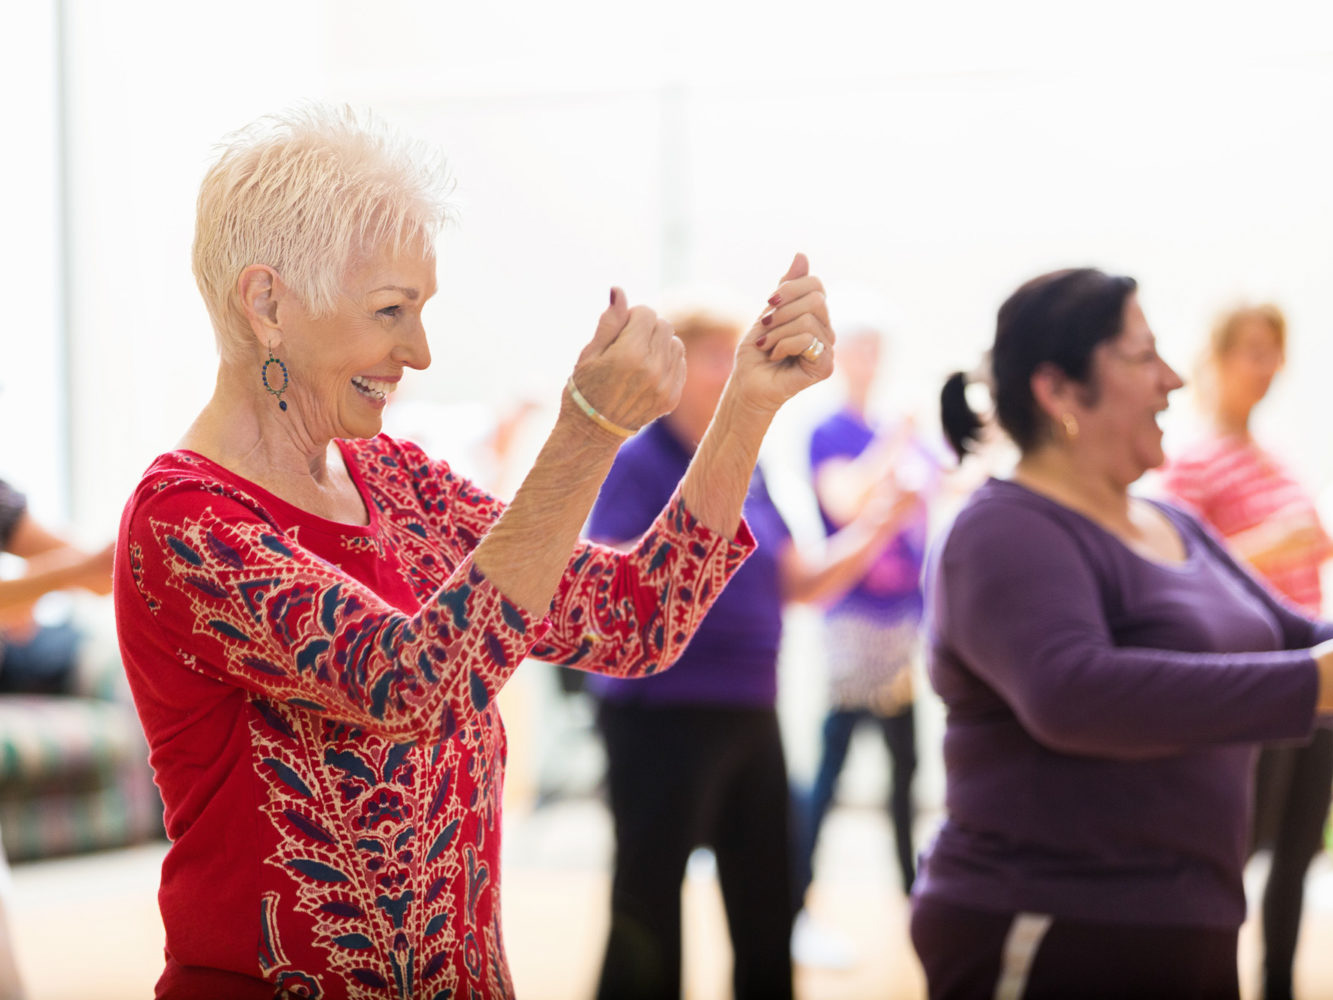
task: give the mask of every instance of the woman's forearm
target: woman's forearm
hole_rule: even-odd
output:
[[[545,616],[600,488],[609,470],[621,441],[574,410],[567,395],[562,400],[560,418],[511,503],[475,550],[474,563],[508,599],[537,619]]]
[[[886,539],[882,533],[855,521],[830,537],[818,560],[807,562],[793,549],[790,561],[783,560],[783,596],[785,601],[808,602],[832,600],[842,596],[863,578],[884,546]]]
[[[1253,568],[1261,573],[1268,572],[1295,557],[1317,548],[1321,539],[1317,523],[1305,523],[1293,528],[1290,522],[1273,519],[1227,537],[1227,542],[1231,549]]]
[[[821,508],[827,517],[839,527],[849,524],[862,514],[877,492],[886,485],[886,471],[877,463],[863,462],[866,453],[854,459],[834,459],[826,461],[817,469],[814,479],[815,493]]]
[[[728,386],[682,481],[681,494],[687,508],[706,527],[730,539],[735,537],[740,523],[742,510],[764,435],[772,421],[773,414],[747,405]]]
[[[30,605],[48,593],[82,585],[87,573],[88,556],[79,550],[71,548],[55,552],[50,552],[29,562],[29,572],[24,576],[7,580],[0,580],[0,611]]]
[[[914,494],[901,494],[891,503],[869,508],[856,519],[829,537],[818,560],[806,560],[792,544],[780,561],[784,600],[799,602],[830,601],[840,597],[862,580],[886,546],[905,525],[919,501]]]

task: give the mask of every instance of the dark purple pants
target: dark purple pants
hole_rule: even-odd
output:
[[[1239,993],[1236,959],[1237,930],[1202,927],[1162,927],[1084,922],[973,910],[932,899],[915,899],[912,906],[911,937],[926,974],[930,1000],[1155,1000],[1237,1000]]]

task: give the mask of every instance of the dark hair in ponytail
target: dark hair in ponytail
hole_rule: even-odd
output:
[[[1047,424],[1031,391],[1031,376],[1044,365],[1052,365],[1075,382],[1089,384],[1093,351],[1101,344],[1118,336],[1122,329],[1125,304],[1138,287],[1133,278],[1111,275],[1089,267],[1049,272],[1022,284],[998,310],[995,341],[991,351],[992,390],[997,421],[1024,453],[1043,441]],[[941,396],[943,426],[956,451],[977,438],[968,428],[967,417],[980,424],[963,397],[963,379],[955,374],[946,384]]]
[[[940,398],[942,427],[948,442],[960,461],[972,450],[979,439],[983,426],[982,420],[971,408],[966,397],[967,373],[958,371],[950,375],[942,388]]]

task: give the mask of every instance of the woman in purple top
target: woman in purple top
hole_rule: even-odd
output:
[[[928,529],[928,501],[939,481],[939,462],[917,433],[910,417],[883,424],[870,414],[870,395],[880,365],[882,330],[866,319],[838,314],[840,365],[846,392],[842,407],[819,423],[812,433],[809,450],[813,486],[825,532],[831,536],[873,502],[890,502],[897,509],[894,534],[867,572],[844,596],[825,607],[824,630],[829,703],[822,726],[819,763],[801,818],[798,857],[798,892],[803,898],[813,879],[813,858],[825,816],[831,804],[856,728],[867,723],[879,731],[890,759],[890,781],[886,801],[893,828],[903,893],[910,893],[915,875],[912,786],[916,765],[912,664],[919,654],[919,630],[922,608],[921,574]]]
[[[627,682],[590,675],[587,686],[599,697],[598,722],[608,757],[607,783],[616,839],[610,932],[597,995],[606,1000],[677,1000],[681,994],[681,885],[688,856],[700,844],[714,848],[733,949],[733,993],[738,1000],[780,1000],[793,994],[789,945],[793,913],[788,784],[775,708],[782,604],[835,596],[860,578],[888,540],[894,526],[880,504],[835,536],[818,556],[799,552],[756,470],[742,511],[758,546],[721,593],[671,671]],[[624,445],[601,489],[589,522],[589,536],[618,545],[636,539],[649,525],[662,497],[671,495],[709,424],[731,374],[741,327],[730,318],[709,310],[672,317],[676,333],[686,346],[687,374],[677,407]]]
[[[1254,743],[1309,737],[1317,713],[1333,709],[1333,626],[1300,617],[1253,580],[1194,519],[1169,506],[1131,496],[1130,484],[1164,460],[1156,418],[1181,380],[1158,354],[1131,280],[1083,268],[1044,275],[1020,287],[1000,308],[992,358],[995,417],[1022,453],[1011,481],[990,480],[976,492],[928,558],[926,601],[931,680],[948,709],[945,745],[947,819],[925,858],[916,883],[911,932],[934,999],[984,997],[1237,998],[1235,945],[1245,906],[1242,884]],[[975,440],[981,423],[966,403],[963,375],[954,375],[941,396],[946,433],[961,456]]]

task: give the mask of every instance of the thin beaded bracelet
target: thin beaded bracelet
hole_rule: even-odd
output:
[[[572,376],[567,383],[567,388],[572,399],[581,411],[595,423],[605,430],[619,437],[627,439],[633,436],[637,431],[625,428],[609,420],[595,409],[581,393],[576,386]]]

